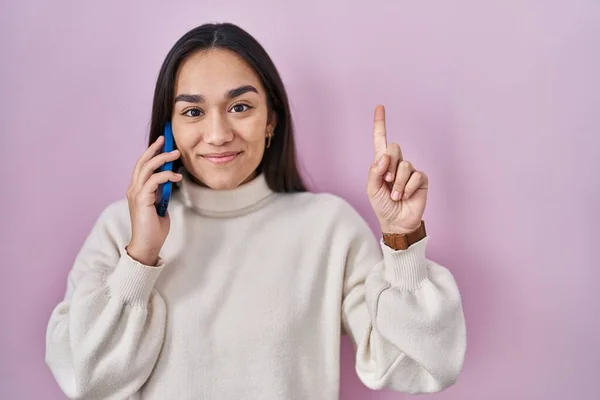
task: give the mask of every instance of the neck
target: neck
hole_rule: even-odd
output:
[[[184,174],[184,179],[179,183],[182,199],[186,206],[201,214],[217,217],[229,217],[241,215],[252,211],[262,206],[271,198],[274,193],[268,186],[263,174],[254,174],[242,184],[237,187],[231,189],[217,190],[211,189],[188,174]]]

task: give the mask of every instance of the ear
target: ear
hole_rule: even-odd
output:
[[[270,110],[267,122],[267,131],[274,132],[277,124],[277,115],[274,111]]]

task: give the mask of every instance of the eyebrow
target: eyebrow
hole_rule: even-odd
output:
[[[229,100],[240,96],[248,92],[252,92],[259,93],[257,89],[252,85],[245,85],[234,89],[229,90],[226,94],[225,98]],[[181,94],[175,97],[174,102],[182,101],[192,103],[201,103],[205,102],[205,96],[198,94]]]

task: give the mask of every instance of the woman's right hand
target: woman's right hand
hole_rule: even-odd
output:
[[[158,263],[159,253],[169,232],[170,226],[170,218],[168,212],[163,218],[158,215],[155,207],[156,193],[160,185],[168,181],[177,182],[182,179],[182,175],[171,171],[154,172],[166,162],[176,160],[180,155],[179,151],[175,150],[169,153],[162,153],[161,150],[165,139],[161,135],[144,153],[137,162],[134,169],[130,185],[127,191],[127,196],[131,222],[132,234],[131,239],[127,247],[127,251],[130,257],[145,265],[154,266]]]

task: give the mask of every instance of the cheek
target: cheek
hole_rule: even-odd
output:
[[[173,133],[176,144],[181,153],[185,153],[189,152],[191,148],[193,148],[195,134],[194,136],[193,134],[194,131],[192,126],[187,125],[183,124],[178,124],[173,120]]]
[[[236,130],[241,138],[243,140],[250,145],[251,144],[254,146],[259,145],[263,142],[266,136],[266,120],[261,119],[254,119],[241,122],[238,126]]]
[[[174,138],[176,143],[177,149],[180,151],[181,157],[178,159],[189,167],[188,162],[194,158],[194,144],[190,140],[190,138],[184,135],[178,135],[174,134]]]

